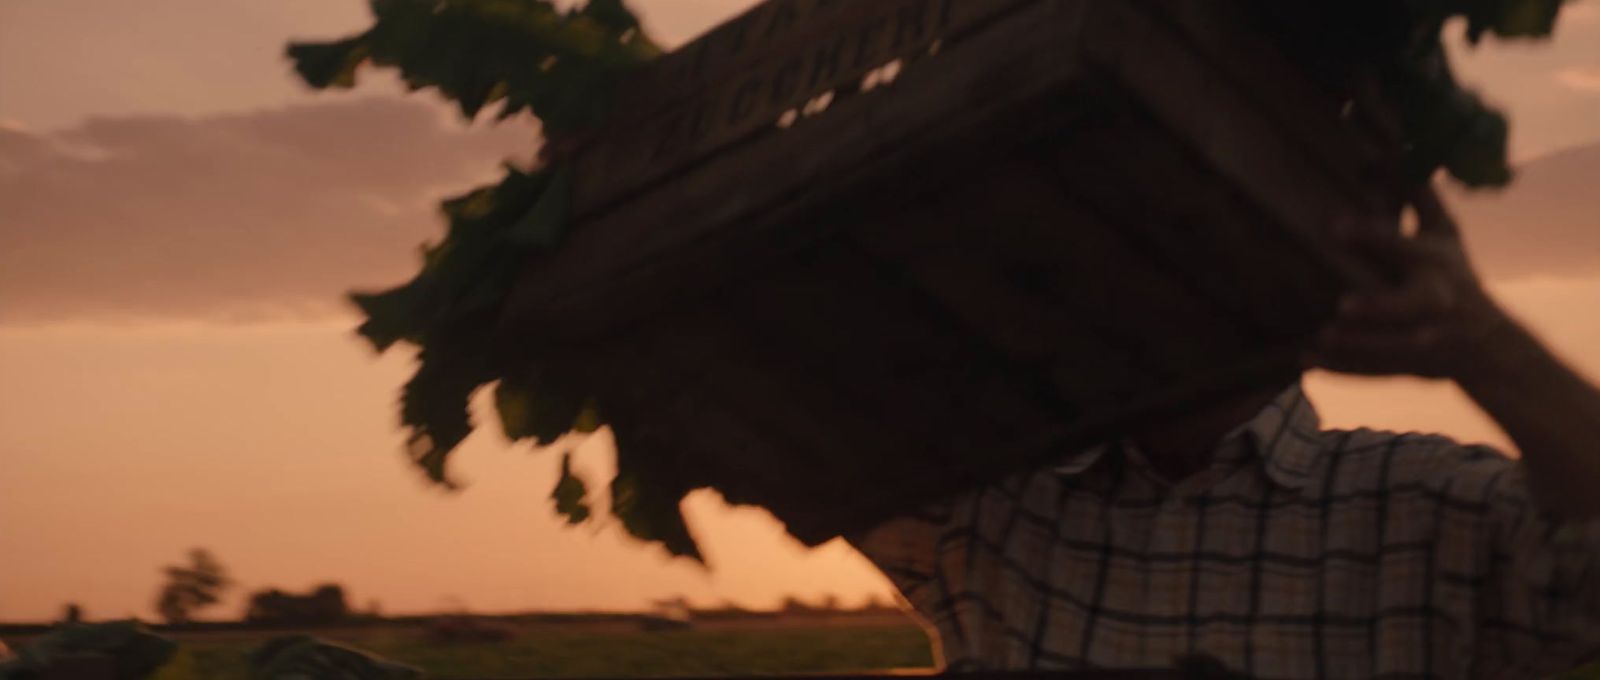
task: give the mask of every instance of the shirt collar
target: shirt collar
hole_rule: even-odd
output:
[[[1321,467],[1326,463],[1320,435],[1321,425],[1320,417],[1304,393],[1303,389],[1297,382],[1278,396],[1251,420],[1235,431],[1244,436],[1260,459],[1266,475],[1280,485],[1302,491],[1310,491],[1320,476]]]
[[[1320,417],[1297,382],[1281,393],[1255,416],[1226,435],[1219,444],[1219,455],[1234,450],[1241,444],[1258,459],[1266,475],[1278,485],[1304,492],[1311,490],[1325,461],[1320,441]],[[1071,476],[1082,474],[1106,456],[1112,445],[1103,443],[1076,454],[1054,468],[1057,474]]]
[[[1054,471],[1059,475],[1072,476],[1084,473],[1103,457],[1110,448],[1111,444],[1100,444],[1080,452],[1070,457],[1064,462],[1054,467]]]

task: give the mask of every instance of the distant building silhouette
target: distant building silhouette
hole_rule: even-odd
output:
[[[343,588],[336,584],[326,584],[305,595],[298,595],[275,589],[260,591],[252,595],[244,620],[251,622],[291,624],[309,624],[338,622],[346,619],[350,614]]]

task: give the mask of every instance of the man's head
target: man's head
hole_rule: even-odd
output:
[[[1198,407],[1172,416],[1134,433],[1131,437],[1162,476],[1175,481],[1199,471],[1207,465],[1216,446],[1228,433],[1251,420],[1286,390],[1299,384],[1298,373],[1292,381],[1271,384],[1266,387],[1248,389],[1206,402]]]

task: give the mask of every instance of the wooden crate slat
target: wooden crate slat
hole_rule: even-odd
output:
[[[1304,250],[1304,244],[1284,236],[1267,218],[1264,211],[1204,164],[1205,160],[1165,131],[1127,122],[1138,120],[1140,113],[1125,112],[1117,123],[1095,128],[1094,133],[1078,135],[1061,160],[1062,171],[1075,178],[1068,183],[1099,182],[1082,195],[1121,217],[1126,234],[1137,234],[1165,249],[1171,270],[1186,270],[1193,279],[1206,279],[1205,288],[1243,310],[1256,334],[1268,339],[1293,338],[1327,316],[1340,283],[1324,259]],[[1098,160],[1087,165],[1079,156]]]
[[[1002,351],[1042,361],[1046,368],[1061,354],[1097,357],[1097,361],[1082,367],[1060,388],[1077,403],[1090,403],[1126,389],[1147,388],[1159,383],[1150,366],[1144,364],[1136,349],[1101,333],[1085,332],[1089,324],[1061,307],[1045,303],[1018,290],[1002,271],[1010,254],[989,235],[993,226],[984,213],[987,203],[975,208],[962,200],[980,194],[969,186],[970,193],[954,191],[951,201],[934,203],[865,225],[853,233],[863,244],[886,259],[901,263],[915,280],[961,317],[974,331],[988,338]]]
[[[1004,378],[987,374],[1007,367],[993,367],[1000,358],[973,343],[952,320],[936,313],[923,313],[924,305],[905,287],[886,281],[870,260],[846,247],[827,247],[799,264],[788,262],[767,275],[744,282],[717,296],[720,310],[748,329],[768,351],[782,353],[781,361],[819,376],[833,385],[841,401],[872,415],[884,428],[926,436],[933,422],[947,447],[929,448],[929,456],[950,464],[959,463],[962,451],[1012,436],[1014,432],[1047,428],[1065,415],[1040,407]]]
[[[1070,317],[1094,332],[1117,338],[1117,344],[1137,349],[1149,371],[1164,380],[1217,364],[1218,360],[1240,352],[1249,339],[1243,328],[1225,318],[1219,318],[1203,298],[1186,288],[1147,253],[1135,248],[1118,227],[1108,224],[1072,200],[1049,166],[1051,153],[1031,152],[1008,174],[990,177],[979,191],[988,198],[984,205],[971,204],[972,224],[985,226],[985,238],[997,242],[1014,263],[1030,264],[1036,280],[1025,282],[1015,280],[1022,272],[1000,272],[1018,289],[1055,305],[1055,313]],[[1092,127],[1084,133],[1098,138],[1099,129]],[[1080,158],[1078,163],[1099,163],[1095,158]]]
[[[1026,4],[1056,0],[896,0],[892,2],[846,2],[842,0],[781,0],[760,5],[647,70],[634,88],[623,88],[622,115],[580,158],[575,206],[582,216],[753,135],[772,134],[779,116],[827,92],[857,85],[869,71],[893,60],[926,51],[937,40],[958,34]]]
[[[1249,105],[1226,79],[1206,66],[1204,61],[1184,44],[1183,36],[1147,15],[1148,8],[1120,2],[1097,5],[1097,11],[1090,13],[1083,33],[1091,59],[1132,91],[1165,125],[1195,146],[1221,174],[1245,191],[1270,214],[1283,232],[1304,244],[1304,251],[1322,254],[1347,282],[1364,283],[1374,281],[1370,272],[1336,255],[1340,250],[1332,239],[1327,221],[1332,214],[1378,218],[1382,213],[1364,211],[1334,188],[1326,175],[1296,152],[1294,142],[1263,113]],[[1340,129],[1331,126],[1327,133],[1337,134]]]
[[[1330,175],[1330,186],[1341,191],[1344,198],[1374,214],[1395,208],[1390,197],[1373,191],[1373,178],[1396,171],[1397,157],[1377,142],[1381,138],[1360,133],[1366,111],[1353,100],[1341,101],[1297,71],[1279,46],[1260,30],[1260,24],[1239,3],[1210,0],[1134,0],[1149,5],[1147,12],[1173,22],[1198,55],[1231,80],[1233,86],[1288,134],[1287,143],[1305,151],[1306,158],[1317,163]],[[1329,135],[1325,121],[1336,112],[1345,123],[1347,134]]]
[[[1101,159],[1106,157],[1098,148],[1070,145],[1065,147],[1055,171],[1072,202],[1090,215],[1087,219],[1104,223],[1145,255],[1156,260],[1168,275],[1199,294],[1217,316],[1245,329],[1252,337],[1261,333],[1267,321],[1261,318],[1249,292],[1236,286],[1236,280],[1218,265],[1217,258],[1204,258],[1205,247],[1197,250],[1182,228],[1170,224],[1171,216],[1154,204],[1149,191],[1129,185],[1125,176],[1106,167],[1086,164],[1083,159]]]
[[[880,427],[865,413],[842,401],[826,382],[791,364],[750,338],[747,332],[730,319],[705,307],[687,310],[649,337],[648,353],[654,360],[666,363],[708,364],[712,367],[701,379],[702,386],[756,428],[782,436],[792,450],[791,455],[810,461],[826,476],[841,476],[856,471],[831,456],[814,454],[837,448],[844,441],[869,450],[893,452],[916,448],[909,443],[914,433],[890,431]]]

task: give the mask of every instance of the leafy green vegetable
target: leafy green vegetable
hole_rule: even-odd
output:
[[[547,0],[370,0],[375,23],[367,32],[332,43],[292,43],[287,51],[302,78],[315,88],[354,86],[358,69],[365,63],[396,68],[411,89],[433,88],[458,104],[463,114],[472,119],[487,105],[501,103],[501,119],[528,110],[540,119],[548,135],[557,136],[594,123],[603,116],[617,77],[659,54],[658,48],[640,31],[638,21],[619,0],[593,0],[579,10],[563,12]]]
[[[617,454],[617,474],[611,485],[612,510],[630,534],[642,540],[661,543],[672,555],[704,560],[682,517],[680,507],[682,500],[690,491],[707,485],[709,481],[692,477],[701,467],[689,464],[668,440],[650,436],[646,428],[631,427],[632,422],[613,423]]]
[[[410,431],[408,455],[432,480],[453,488],[446,466],[449,455],[474,429],[468,403],[478,390],[492,384],[502,429],[509,439],[548,445],[570,431],[589,433],[609,423],[617,438],[618,473],[611,484],[613,512],[633,536],[661,544],[675,555],[701,558],[678,508],[686,493],[709,482],[695,477],[688,458],[629,423],[610,422],[601,402],[560,379],[528,356],[506,357],[490,340],[519,270],[530,258],[559,247],[568,228],[572,178],[559,154],[546,153],[536,168],[506,167],[502,181],[443,202],[448,231],[441,243],[423,246],[421,270],[413,280],[389,291],[351,294],[367,320],[358,329],[380,352],[402,342],[419,347],[417,371],[401,392],[401,421]],[[364,33],[331,42],[290,44],[287,52],[303,80],[315,88],[350,88],[366,64],[395,69],[412,89],[433,89],[454,102],[469,120],[496,104],[500,121],[526,112],[539,120],[547,149],[562,148],[603,121],[622,77],[660,54],[622,0],[590,0],[577,9],[562,11],[549,0],[369,0],[375,23]],[[1469,39],[1545,37],[1553,30],[1565,0],[1241,0],[1253,4],[1307,70],[1339,89],[1358,90],[1361,77],[1375,77],[1382,98],[1396,107],[1412,179],[1422,181],[1442,168],[1470,187],[1509,183],[1506,119],[1456,82],[1440,37],[1449,21],[1464,20]],[[591,518],[586,484],[571,473],[570,455],[563,457],[560,480],[551,495],[558,513],[575,525]]]
[[[531,257],[559,245],[568,226],[572,176],[566,167],[546,163],[527,169],[507,165],[502,181],[443,202],[442,211],[449,224],[444,241],[423,247],[421,270],[414,279],[390,291],[353,293],[351,299],[367,318],[358,330],[380,352],[402,342],[418,347],[418,368],[401,394],[401,423],[410,430],[407,454],[433,481],[455,489],[446,467],[449,455],[474,429],[469,402],[479,389],[493,384],[502,428],[508,438],[547,446],[569,431],[594,432],[605,424],[595,400],[528,363],[527,357],[506,357],[491,343],[492,333],[520,267]],[[328,43],[292,43],[287,51],[302,79],[315,88],[353,88],[363,65],[396,68],[411,89],[434,89],[456,103],[469,120],[491,105],[499,105],[499,120],[529,112],[540,121],[547,148],[593,127],[603,120],[619,77],[660,54],[621,0],[592,0],[578,9],[564,12],[547,0],[370,0],[375,24],[364,33]],[[619,506],[624,526],[645,539],[660,536],[674,553],[697,556],[675,503],[688,490],[652,488],[646,478],[625,483],[635,500]],[[558,512],[575,525],[591,518],[584,483],[571,474],[570,458],[563,459],[561,480],[552,495]]]
[[[527,380],[521,376],[502,377],[496,389],[496,403],[505,435],[512,441],[530,439],[537,445],[551,444],[568,432],[578,429],[578,422],[588,406],[583,395],[569,388],[559,381],[546,376],[541,380]]]

